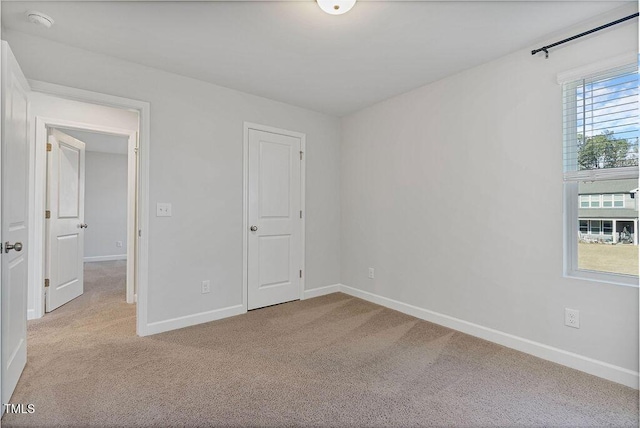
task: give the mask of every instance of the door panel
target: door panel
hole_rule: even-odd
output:
[[[0,215],[2,228],[1,299],[1,360],[2,368],[0,372],[2,404],[9,402],[26,362],[26,329],[28,261],[27,255],[28,233],[28,184],[29,170],[28,147],[28,84],[6,42],[2,42],[2,91],[2,113],[1,128],[2,132],[1,155],[1,206]],[[7,243],[16,246],[8,251]]]
[[[300,215],[301,201],[300,138],[255,130],[249,130],[248,215],[249,226],[255,226],[256,230],[250,230],[248,237],[248,310],[284,302],[299,299],[301,282],[299,274],[302,262],[301,223]]]
[[[50,217],[47,221],[47,244],[45,269],[49,283],[46,295],[46,311],[49,312],[83,294],[83,266],[84,244],[84,211],[84,174],[85,143],[52,128],[48,140],[52,150],[48,154],[48,167],[47,198]]]
[[[80,163],[80,152],[78,148],[67,146],[69,145],[60,142],[59,183],[65,183],[59,186],[58,200],[59,218],[79,218],[79,179],[78,174]]]

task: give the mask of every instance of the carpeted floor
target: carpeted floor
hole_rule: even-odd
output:
[[[125,267],[122,262],[87,263],[85,294],[43,318],[28,324],[28,363],[11,403],[35,403],[35,414],[7,414],[2,421],[4,427],[23,426],[327,426],[337,427],[388,426],[638,426],[638,391],[459,333],[343,294],[337,294],[265,308],[236,317],[145,338],[135,337],[135,307],[124,302]]]

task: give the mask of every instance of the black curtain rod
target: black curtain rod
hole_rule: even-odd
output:
[[[617,20],[587,31],[554,43],[531,51],[531,54],[534,55],[540,52],[545,52],[545,58],[548,58],[549,54],[548,49],[590,34],[612,26],[634,18],[638,17],[640,13],[636,13]]]

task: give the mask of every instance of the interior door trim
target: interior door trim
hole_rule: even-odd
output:
[[[154,332],[149,328],[148,314],[149,240],[148,242],[149,208],[150,122],[150,103],[132,99],[80,89],[34,80],[28,80],[31,87],[32,92],[39,92],[64,98],[118,108],[132,109],[139,113],[139,121],[137,138],[138,144],[138,178],[137,189],[138,212],[136,217],[137,243],[135,250],[137,267],[135,274],[136,294],[136,332],[138,336],[146,336]],[[34,152],[39,153],[38,146]],[[43,122],[47,122],[46,118]]]
[[[248,309],[248,213],[248,203],[249,191],[248,186],[249,164],[249,131],[254,130],[293,137],[300,139],[300,144],[302,155],[300,172],[301,176],[300,178],[301,194],[300,205],[303,213],[301,221],[301,258],[302,274],[300,280],[300,300],[304,300],[304,296],[306,273],[306,265],[305,254],[306,240],[305,236],[306,226],[306,211],[305,196],[306,188],[305,184],[306,168],[306,134],[302,133],[249,122],[244,122],[243,143],[243,252],[243,272],[242,295],[242,303],[245,313]]]

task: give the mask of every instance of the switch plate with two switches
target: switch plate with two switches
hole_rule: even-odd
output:
[[[568,308],[565,308],[565,325],[574,328],[580,328],[580,323],[579,310],[572,309]]]
[[[172,215],[172,207],[171,203],[157,203],[156,206],[156,216],[159,217],[171,217]]]

